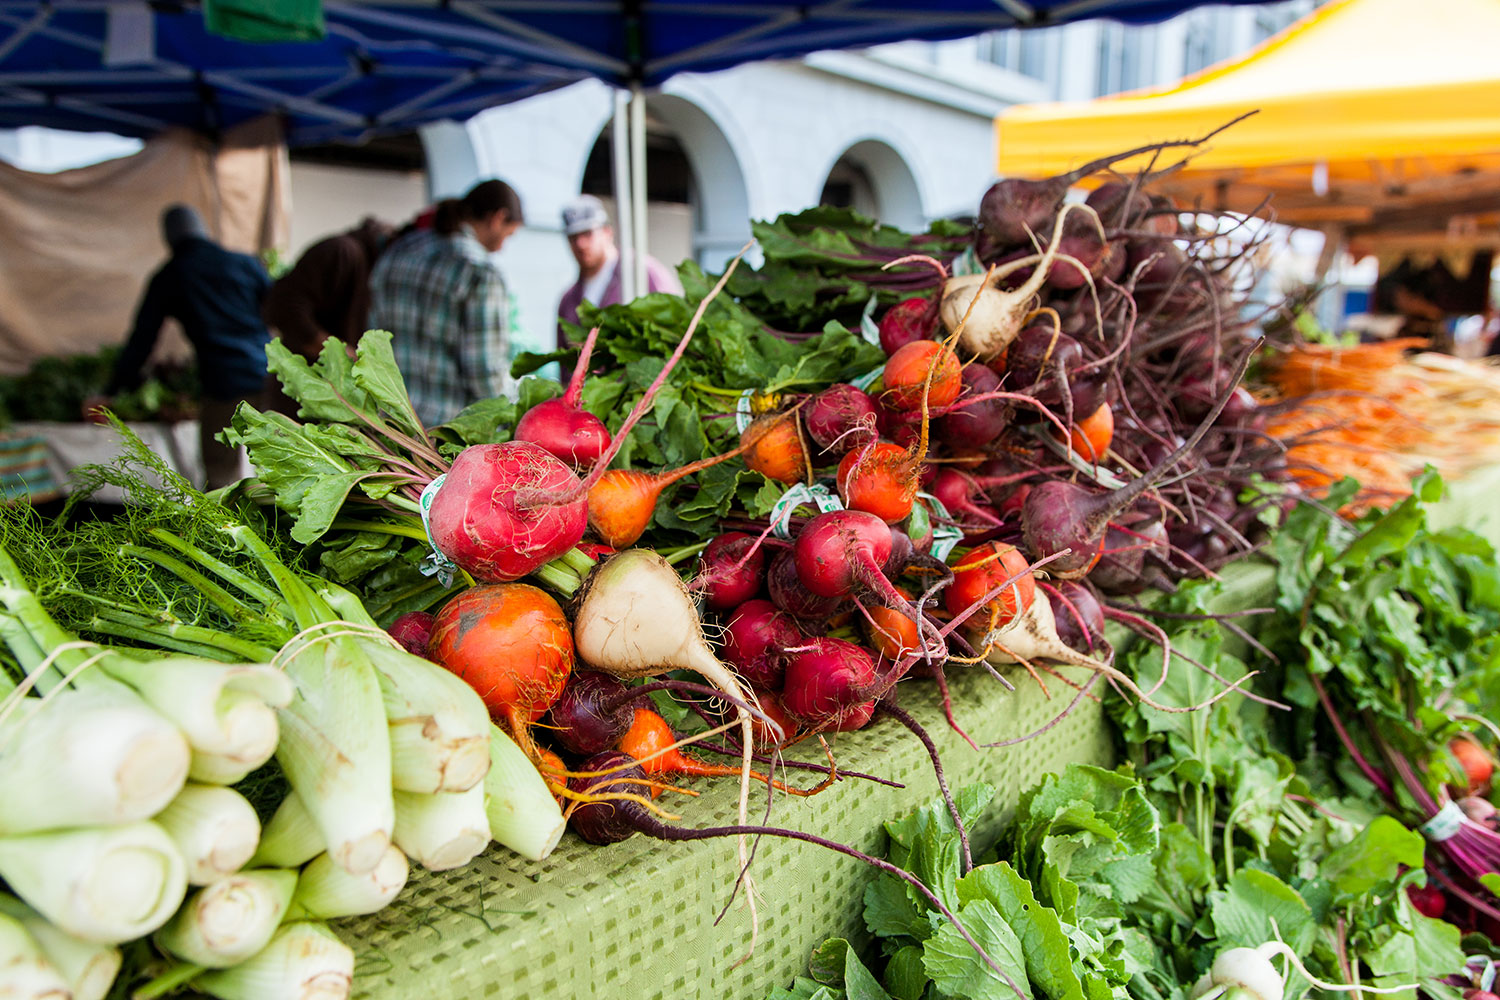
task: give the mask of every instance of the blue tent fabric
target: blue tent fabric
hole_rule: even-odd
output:
[[[43,125],[145,137],[175,125],[213,134],[270,111],[283,115],[290,145],[353,140],[444,119],[463,119],[483,109],[593,77],[615,84],[657,85],[678,72],[716,70],[758,59],[791,58],[824,49],[858,47],[909,39],[940,40],[1020,25],[1050,24],[1100,15],[1136,24],[1160,20],[1196,5],[1201,0],[829,0],[795,3],[766,0],[563,0],[554,4],[503,0],[324,0],[326,36],[317,42],[239,42],[207,32],[199,5],[191,0],[0,0],[0,126]]]

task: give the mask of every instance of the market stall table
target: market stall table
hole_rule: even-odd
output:
[[[8,494],[29,493],[37,502],[70,492],[69,479],[73,470],[91,464],[109,464],[121,453],[119,434],[110,425],[90,423],[17,422],[0,431],[0,440],[28,444],[28,454],[42,457],[45,476],[7,481]],[[172,423],[127,423],[127,427],[170,468],[192,483],[202,486],[204,474],[197,421],[180,421]],[[122,490],[106,485],[91,497],[94,502],[120,504],[124,502]]]
[[[809,954],[829,936],[863,937],[862,889],[876,874],[861,863],[812,845],[768,838],[758,844],[754,874],[759,892],[760,938],[753,957],[736,967],[749,946],[749,917],[739,903],[715,926],[734,876],[735,845],[731,838],[668,844],[639,836],[606,848],[589,846],[570,833],[547,861],[533,865],[498,847],[462,870],[444,873],[416,872],[397,902],[376,914],[335,925],[357,952],[354,996],[371,1000],[419,995],[545,1000],[574,997],[756,1000],[805,971]],[[887,846],[882,824],[938,797],[930,761],[915,737],[888,718],[858,733],[840,734],[832,742],[840,764],[905,783],[903,790],[850,778],[812,799],[778,797],[770,823],[809,832],[879,855]],[[905,707],[928,729],[942,755],[951,788],[987,781],[999,789],[974,837],[979,844],[993,840],[1023,791],[1073,762],[1113,764],[1112,737],[1099,704],[1085,698],[1066,720],[1035,738],[1011,747],[975,751],[946,725],[931,682],[904,683]],[[1050,701],[1018,667],[1008,674],[1018,689],[1011,693],[982,669],[953,666],[954,714],[977,743],[1000,741],[1042,729],[1074,697],[1074,690],[1050,678]],[[1500,544],[1499,467],[1460,483],[1432,515],[1435,527],[1468,526]],[[1275,598],[1275,574],[1272,565],[1253,558],[1225,569],[1218,611],[1265,606]],[[702,827],[733,823],[735,781],[693,782],[703,796],[663,800],[689,825]],[[752,822],[759,822],[764,797],[753,800]],[[789,773],[800,784],[811,784],[810,771]],[[1075,683],[1088,673],[1069,669]],[[1128,637],[1112,629],[1117,644]]]

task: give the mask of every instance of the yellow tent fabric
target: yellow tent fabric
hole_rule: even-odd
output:
[[[1297,224],[1373,224],[1382,213],[1441,201],[1471,212],[1500,207],[1500,12],[1500,0],[1335,0],[1240,58],[1214,66],[1165,90],[1133,92],[1088,102],[1016,106],[997,117],[998,165],[1001,175],[1038,177],[1062,173],[1102,155],[1157,141],[1199,137],[1248,110],[1257,114],[1216,136],[1169,185],[1179,197],[1200,198],[1206,207],[1249,211],[1270,193],[1277,220]]]

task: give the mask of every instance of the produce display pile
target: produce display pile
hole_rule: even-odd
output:
[[[496,844],[535,864],[569,831],[601,849],[639,833],[668,842],[723,838],[738,877],[701,885],[703,916],[739,904],[758,929],[755,852],[761,837],[805,841],[878,869],[865,910],[882,962],[830,944],[792,996],[1215,998],[1237,988],[1270,1000],[1275,954],[1301,963],[1286,992],[1313,981],[1412,983],[1445,1000],[1441,978],[1463,971],[1457,928],[1415,915],[1408,894],[1426,864],[1467,929],[1489,930],[1500,838],[1475,818],[1426,856],[1410,825],[1454,821],[1455,753],[1485,761],[1500,570],[1477,535],[1424,532],[1421,502],[1439,488],[1428,477],[1393,511],[1350,526],[1326,509],[1354,499],[1350,483],[1318,502],[1302,497],[1296,465],[1243,380],[1260,347],[1238,293],[1249,253],[1232,220],[1184,214],[1150,194],[1150,176],[1112,180],[1072,203],[1067,188],[1106,164],[1052,181],[997,183],[971,225],[908,234],[823,208],[755,227],[766,262],[713,276],[684,265],[685,293],[584,312],[569,385],[525,378],[516,399],[483,400],[435,429],[414,415],[385,332],[364,335],[353,358],[335,341],[312,364],[272,343],[269,360],[300,418],[241,406],[226,437],[248,448],[256,478],[204,496],[143,449],[82,476],[75,497],[108,483],[132,500],[116,520],[42,523],[12,509],[0,516],[0,636],[8,649],[0,724],[0,997],[157,997],[189,989],[228,999],[348,996],[355,961],[335,922],[388,906],[411,871],[460,869]],[[946,683],[951,669],[987,670],[995,686],[1040,685],[1064,718],[1087,699],[1105,700],[1134,759],[1124,772],[1070,771],[1029,798],[999,853],[968,835],[983,789],[950,790],[933,742],[899,696],[931,682],[959,734],[966,711]],[[837,734],[876,725],[898,727],[930,752],[943,802],[893,825],[888,859],[779,823],[780,796],[813,797],[837,783],[882,781],[878,761],[846,754]],[[1254,637],[1231,616],[1221,623],[1245,649],[1226,654],[1210,604],[1217,569],[1260,550],[1278,559],[1281,603]],[[718,779],[738,790],[734,823],[694,824],[694,784]],[[1137,638],[1117,656],[1107,622]]]
[[[42,359],[23,375],[0,378],[0,428],[15,421],[79,422],[85,419],[84,409],[86,401],[96,396],[109,381],[120,349],[106,348],[93,355]],[[186,363],[156,365],[137,388],[116,394],[110,402],[111,411],[122,420],[173,422],[196,418],[196,369]]]

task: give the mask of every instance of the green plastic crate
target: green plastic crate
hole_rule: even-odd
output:
[[[335,929],[356,949],[356,998],[505,998],[511,1000],[587,998],[756,1000],[804,971],[810,952],[829,935],[859,936],[863,887],[875,874],[863,864],[813,845],[768,838],[759,843],[753,871],[759,894],[760,936],[752,957],[736,967],[749,948],[750,924],[742,896],[715,927],[735,875],[734,839],[666,844],[639,836],[609,847],[588,846],[570,833],[549,860],[533,865],[496,846],[469,867],[448,873],[418,873],[394,905],[370,917],[340,922]],[[863,732],[840,734],[831,742],[839,765],[905,783],[903,790],[851,778],[812,798],[776,797],[771,823],[831,838],[877,855],[886,849],[882,821],[907,812],[939,795],[930,760],[916,737],[887,717]],[[1113,747],[1098,704],[1085,698],[1066,721],[1022,745],[974,751],[947,726],[930,682],[906,682],[905,706],[929,730],[942,754],[951,787],[984,780],[1000,789],[978,837],[994,836],[1023,789],[1072,762],[1111,763]],[[1050,701],[1021,670],[1014,673],[1014,694],[982,669],[953,667],[955,716],[978,743],[997,741],[1031,732],[1049,723],[1077,694],[1064,681],[1049,677]],[[687,780],[703,797],[664,796],[661,802],[682,815],[681,824],[702,827],[733,822],[735,780]],[[794,782],[805,787],[818,779],[814,772],[791,772]],[[752,801],[752,823],[765,807],[764,794]],[[1075,684],[1085,672],[1068,671]]]

